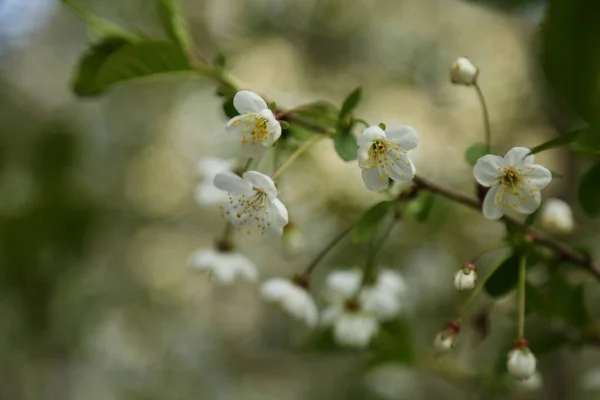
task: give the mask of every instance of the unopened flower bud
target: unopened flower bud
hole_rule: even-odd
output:
[[[292,223],[288,223],[283,230],[282,242],[284,250],[289,256],[296,256],[303,252],[306,248],[306,239],[304,234],[300,228],[296,225]]]
[[[570,233],[574,227],[573,213],[571,208],[568,203],[556,198],[546,200],[541,212],[541,222],[544,229],[549,232],[558,235]]]
[[[434,347],[436,351],[440,354],[446,353],[452,349],[454,345],[456,338],[460,331],[460,325],[458,321],[449,321],[444,326],[437,334],[434,341]]]
[[[457,290],[461,291],[464,290],[469,290],[474,288],[476,284],[477,280],[477,274],[475,265],[471,263],[467,263],[458,271],[456,273],[454,277],[454,284]]]
[[[530,350],[525,340],[518,340],[516,343],[514,348],[508,354],[507,369],[511,376],[518,380],[525,380],[530,378],[536,373],[536,358]]]
[[[450,75],[452,83],[456,84],[467,85],[467,86],[475,84],[478,73],[479,72],[477,68],[468,58],[464,57],[459,57],[451,68]]]

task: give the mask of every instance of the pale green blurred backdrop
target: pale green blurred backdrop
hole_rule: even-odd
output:
[[[310,332],[259,300],[256,286],[244,282],[223,288],[187,268],[188,256],[196,249],[209,246],[225,225],[218,208],[201,207],[194,201],[193,190],[200,180],[195,164],[205,156],[236,156],[223,128],[226,120],[212,82],[176,81],[120,86],[99,99],[80,100],[69,91],[76,62],[91,40],[84,24],[56,0],[0,0],[0,400],[218,399],[264,400],[337,399],[471,399],[492,397],[425,370],[395,366],[363,373],[360,353],[298,350]],[[545,2],[469,2],[449,0],[247,0],[181,0],[199,49],[210,59],[220,51],[227,56],[228,66],[244,87],[263,94],[285,108],[322,98],[339,104],[354,87],[363,86],[364,99],[356,113],[374,123],[413,125],[423,140],[413,157],[421,175],[474,196],[473,176],[463,158],[464,149],[484,135],[481,113],[474,90],[450,85],[449,68],[458,56],[468,56],[480,69],[479,81],[490,108],[494,144],[500,154],[516,145],[533,146],[562,133],[569,124],[547,97],[537,63],[540,27]],[[427,225],[404,221],[394,231],[381,256],[382,264],[401,270],[410,288],[406,307],[415,342],[428,347],[443,322],[454,317],[463,296],[457,294],[450,280],[459,265],[481,249],[501,239],[503,225],[485,220],[476,212],[441,200],[437,202]],[[240,247],[260,268],[261,276],[289,275],[301,270],[326,243],[380,197],[364,189],[356,163],[344,163],[336,156],[331,141],[322,141],[281,177],[280,192],[293,220],[305,233],[308,247],[294,258],[284,253],[279,243],[239,234]],[[511,398],[564,399],[599,399],[598,350],[560,348],[538,358],[545,385],[538,391],[515,390]],[[501,361],[516,320],[512,296],[495,303],[484,296],[480,303],[489,314],[489,335],[482,340],[478,331],[466,328],[456,352],[446,361],[468,370],[493,369]],[[79,5],[122,26],[155,37],[164,37],[151,0],[80,0]],[[546,195],[574,201],[572,176],[580,167],[563,151],[550,151],[537,156],[541,163],[566,176],[552,184]],[[315,289],[328,269],[351,267],[364,258],[364,249],[345,242],[317,269]],[[580,224],[572,240],[593,246],[598,237],[595,225]],[[262,160],[260,170],[272,173],[271,160]],[[591,283],[590,303],[599,298]]]

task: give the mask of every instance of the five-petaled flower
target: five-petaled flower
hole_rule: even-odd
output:
[[[414,178],[415,170],[414,165],[407,152],[417,147],[419,143],[419,138],[416,132],[409,126],[393,126],[384,130],[378,126],[372,126],[365,129],[358,139],[358,164],[362,171],[363,180],[367,189],[374,191],[380,191],[387,188],[389,179],[399,182],[409,182]]]
[[[483,214],[487,219],[496,220],[500,218],[511,208],[520,213],[530,214],[537,210],[541,202],[541,190],[548,186],[552,178],[551,172],[543,166],[534,163],[534,157],[527,148],[515,147],[503,157],[495,155],[486,155],[479,159],[472,170],[477,181],[482,185],[490,188],[483,201]]]
[[[242,151],[247,157],[256,157],[261,155],[278,140],[281,135],[281,126],[276,118],[263,99],[255,93],[244,90],[236,93],[233,100],[234,107],[241,115],[235,117],[227,122],[226,127],[229,134],[240,139]]]
[[[223,211],[227,220],[237,227],[256,225],[263,235],[265,232],[275,235],[281,235],[284,227],[288,222],[288,213],[286,207],[277,197],[277,190],[271,177],[255,171],[247,171],[241,177],[231,172],[223,172],[216,175],[214,183],[217,188],[229,192],[229,203],[224,206]]]
[[[231,284],[239,277],[251,282],[256,281],[258,274],[256,265],[245,256],[230,249],[209,249],[207,248],[198,250],[191,255],[189,261],[189,267],[195,270],[210,272],[216,279],[218,283],[225,284]]]

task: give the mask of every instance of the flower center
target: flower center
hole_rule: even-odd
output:
[[[383,168],[389,164],[388,153],[392,151],[392,145],[390,141],[386,139],[380,139],[373,141],[371,146],[368,152],[370,162],[368,164],[369,167],[377,167],[378,165]]]
[[[249,194],[244,193],[238,194],[229,193],[229,197],[230,207],[226,207],[225,214],[235,213],[235,215],[242,223],[255,221],[258,227],[264,235],[267,227],[272,224],[267,220],[269,212],[269,202],[267,194],[264,190],[253,186],[253,191]]]
[[[267,128],[269,120],[261,115],[256,113],[244,112],[245,116],[233,122],[233,126],[239,129],[239,131],[242,135],[241,141],[243,144],[251,142],[254,146],[257,142],[262,143],[267,139],[269,133]]]
[[[509,165],[498,169],[500,174],[496,178],[502,186],[496,197],[495,205],[509,205],[515,207],[520,203],[524,204],[527,200],[525,192],[529,192],[529,195],[533,196],[535,191],[540,189],[530,187],[531,180],[528,175],[529,174],[523,172],[523,169],[517,168],[513,165]],[[533,169],[529,167],[524,168],[527,170]],[[526,185],[525,180],[526,180],[528,185]]]
[[[349,312],[350,313],[355,313],[359,312],[361,308],[360,303],[356,300],[354,299],[350,299],[345,302],[344,306],[345,310]]]

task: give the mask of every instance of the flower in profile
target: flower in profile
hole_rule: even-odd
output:
[[[419,143],[419,138],[416,132],[409,126],[396,126],[390,127],[385,130],[378,126],[371,126],[364,130],[358,139],[358,164],[362,171],[362,177],[367,189],[374,191],[380,191],[387,188],[389,179],[399,182],[409,182],[414,178],[415,170],[414,165],[407,152],[417,147]]]
[[[297,282],[282,278],[271,278],[262,285],[260,293],[262,297],[265,301],[279,305],[283,310],[293,317],[304,322],[310,327],[314,327],[318,319],[318,312],[316,304],[314,300],[305,287],[301,286],[301,280]]]
[[[226,127],[228,133],[240,140],[243,153],[248,157],[256,157],[261,155],[278,140],[281,135],[281,125],[275,117],[273,113],[268,107],[264,99],[252,92],[244,90],[236,93],[233,100],[234,107],[240,114],[227,122]]]
[[[514,147],[503,157],[495,155],[486,155],[479,159],[473,169],[474,178],[483,186],[490,187],[485,197],[482,208],[485,218],[492,220],[498,220],[511,208],[520,213],[530,214],[536,211],[541,203],[541,195],[540,191],[550,184],[552,177],[551,172],[543,166],[534,163],[534,155],[530,154],[530,150],[522,147]]]
[[[568,203],[560,199],[554,198],[545,201],[542,207],[541,214],[541,223],[544,229],[551,233],[559,235],[564,235],[572,232],[574,225],[573,213],[571,208]]]
[[[459,57],[453,65],[450,71],[451,83],[469,86],[475,84],[479,72],[477,68],[468,58],[464,57]]]
[[[258,274],[257,267],[253,262],[243,255],[223,246],[218,249],[207,248],[198,250],[192,254],[189,260],[189,268],[200,271],[208,271],[220,284],[232,284],[236,279],[241,278],[247,281],[252,282],[256,281]]]
[[[461,327],[459,321],[449,321],[444,326],[437,334],[434,341],[434,348],[438,354],[442,354],[446,353],[451,350],[454,346],[457,337],[460,332]]]
[[[284,227],[288,222],[288,213],[286,208],[277,197],[277,190],[273,181],[269,176],[255,171],[247,171],[241,177],[231,172],[223,172],[216,175],[214,183],[217,188],[229,192],[229,203],[225,205],[223,210],[225,218],[236,227],[256,225],[263,235],[266,232],[273,235],[281,235]]]
[[[457,271],[454,277],[454,284],[457,290],[461,291],[473,289],[475,286],[477,281],[477,277],[476,266],[471,263],[467,263],[458,271]]]
[[[194,191],[194,197],[197,202],[202,205],[209,205],[225,204],[228,199],[227,193],[224,192],[216,187],[213,182],[215,176],[219,173],[227,171],[232,171],[235,167],[236,161],[232,159],[224,159],[216,157],[205,157],[198,162],[197,167],[197,171],[202,177],[202,181],[199,183]]]
[[[508,353],[507,368],[510,375],[517,380],[525,380],[530,378],[536,373],[536,359],[535,357],[529,348],[527,342],[523,339],[519,339],[516,343],[514,348]]]

